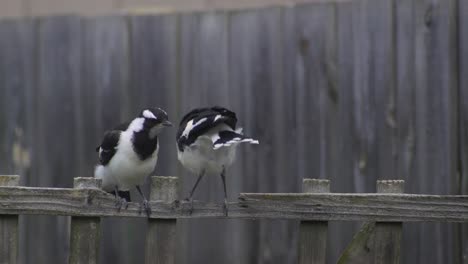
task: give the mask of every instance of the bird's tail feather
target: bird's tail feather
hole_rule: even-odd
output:
[[[220,131],[217,136],[215,141],[213,143],[213,149],[220,149],[218,148],[234,145],[241,143],[259,144],[259,141],[252,138],[250,138],[241,134],[241,130],[239,131],[235,130],[237,131]]]

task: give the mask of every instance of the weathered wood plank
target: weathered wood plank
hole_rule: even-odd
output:
[[[260,193],[241,193],[239,197],[240,203],[230,203],[230,213],[229,218],[257,218],[311,220],[326,221],[336,220],[351,221],[411,222],[415,221],[460,222],[468,221],[468,195],[430,195],[408,194],[342,194],[338,193],[322,194]],[[141,212],[139,204],[130,202],[127,210],[116,211],[113,196],[100,190],[88,189],[41,188],[21,187],[0,187],[0,214],[36,214],[83,216],[147,217]],[[207,203],[195,201],[193,215],[189,214],[189,204],[184,201],[164,202],[150,202],[152,211],[151,218],[216,218],[223,217],[222,204]]]
[[[326,263],[326,249],[328,232],[328,222],[322,221],[301,221],[299,229],[299,264],[314,263]],[[330,184],[329,180],[308,179],[304,179],[303,184],[303,193],[328,193],[330,190]]]
[[[16,264],[18,260],[18,250],[19,246],[18,231],[18,215],[0,215],[0,263],[7,263]],[[0,175],[0,186],[18,186],[19,184],[20,177],[15,175]]]
[[[76,264],[84,263],[97,264],[99,259],[100,231],[100,217],[72,217],[71,221],[70,236],[70,244],[69,263]],[[74,178],[74,188],[79,189],[86,189],[93,188],[97,189],[101,188],[102,181],[94,178]]]
[[[363,225],[359,231],[353,238],[338,260],[338,264],[369,263],[399,263],[400,251],[401,230],[402,226],[401,223],[392,223],[380,222],[376,223],[372,222],[368,222]],[[377,193],[403,193],[404,182],[400,180],[385,180],[377,182]]]
[[[177,74],[178,60],[178,15],[154,15],[152,16],[133,16],[129,17],[130,38],[129,42],[130,46],[130,65],[128,66],[130,83],[124,90],[124,97],[125,103],[129,108],[125,114],[129,118],[131,118],[145,107],[160,107],[167,111],[170,121],[176,126],[179,120],[177,96],[179,95]],[[174,136],[176,127],[163,132],[159,137],[160,148],[158,162],[156,169],[156,175],[175,175],[177,172],[177,160],[173,157],[177,156]]]
[[[238,157],[243,159],[245,172],[254,172],[257,177],[243,177],[237,180],[241,186],[240,191],[263,192],[299,192],[299,180],[298,176],[287,178],[283,176],[289,172],[297,169],[295,155],[288,155],[288,149],[295,144],[295,137],[287,141],[283,139],[295,131],[292,122],[295,122],[295,106],[291,101],[295,95],[294,87],[290,86],[286,90],[283,84],[285,78],[283,73],[285,69],[283,45],[283,11],[279,8],[265,8],[233,13],[230,19],[229,31],[230,49],[229,65],[230,97],[241,96],[240,102],[235,105],[239,113],[239,126],[244,127],[244,132],[249,135],[260,140],[260,145],[256,146],[245,145],[240,147]],[[256,223],[245,223],[242,234],[248,242],[240,244],[236,249],[242,257],[241,262],[249,262],[254,258],[256,263],[288,263],[296,261],[296,238],[290,234],[297,232],[297,223],[260,221]],[[284,124],[288,124],[292,131],[283,130]],[[262,166],[270,162],[273,166]],[[257,254],[258,250],[264,254]]]
[[[72,187],[73,179],[79,171],[79,164],[82,164],[84,139],[78,135],[82,127],[80,108],[82,67],[81,53],[82,47],[82,22],[80,18],[72,16],[58,16],[37,19],[37,62],[35,66],[37,79],[34,99],[36,107],[34,113],[36,120],[34,130],[35,154],[34,158],[35,176],[29,181],[32,186]],[[39,217],[33,222],[34,226],[31,230],[31,238],[28,242],[31,250],[27,257],[33,262],[56,263],[65,263],[67,260],[69,217]],[[51,243],[39,243],[47,238]]]
[[[148,230],[146,237],[146,242],[145,263],[152,263],[171,264],[175,263],[176,249],[176,219],[149,219]],[[178,177],[161,177],[155,176],[151,178],[151,195],[150,197],[151,201],[161,200],[169,203],[177,199],[178,181]]]
[[[220,105],[226,107],[229,101],[228,68],[228,13],[223,11],[215,12],[183,14],[180,16],[179,39],[179,73],[180,89],[178,105],[180,116],[197,107]],[[177,262],[184,263],[192,262],[197,263],[224,263],[229,262],[232,243],[231,227],[228,222],[207,220],[201,221],[195,220],[190,222],[180,221],[182,247]],[[197,190],[194,197],[203,201],[223,201],[223,190],[220,175],[211,175],[203,178]],[[195,181],[196,177],[185,169],[180,170],[183,194],[181,198],[185,198]],[[231,200],[233,182],[240,181],[227,169],[227,184],[228,200]]]
[[[402,230],[402,223],[377,222],[375,225],[374,250],[375,250],[374,255],[373,263],[380,264],[396,264],[400,263],[400,254]],[[385,180],[377,182],[377,193],[403,193],[404,189],[404,181],[400,180]]]
[[[355,109],[357,108],[355,101],[354,88],[354,64],[355,56],[354,51],[355,39],[357,35],[353,29],[353,12],[356,4],[356,0],[336,5],[337,63],[337,82],[338,124],[336,137],[332,139],[338,146],[338,152],[335,160],[331,165],[336,167],[335,173],[329,175],[329,179],[334,183],[331,187],[332,192],[351,193],[358,191],[364,191],[359,175],[359,146],[356,139],[358,138],[356,126]],[[327,247],[328,255],[328,259],[331,263],[335,263],[348,242],[352,239],[354,234],[358,229],[360,223],[346,222],[329,222],[329,236],[330,242]]]
[[[414,33],[415,101],[414,105],[415,113],[415,161],[414,166],[415,170],[408,182],[409,189],[412,193],[455,194],[459,192],[458,153],[458,102],[457,67],[458,63],[457,48],[457,0],[415,0],[414,13]],[[424,223],[419,228],[418,233],[419,241],[417,259],[410,263],[456,263],[458,253],[457,245],[460,239],[455,237],[460,233],[452,224],[434,224]]]
[[[93,175],[94,166],[97,161],[97,154],[94,150],[101,141],[105,131],[111,129],[120,123],[127,121],[129,109],[129,101],[132,97],[123,92],[129,87],[129,37],[127,16],[106,16],[104,17],[88,17],[83,19],[83,45],[82,54],[83,66],[80,105],[82,128],[79,136],[84,138],[82,152],[82,163],[79,168],[79,175],[86,177]],[[139,263],[143,262],[143,253],[145,225],[143,220],[139,221],[124,219],[103,218],[101,227],[102,233],[101,258],[111,263],[120,264],[135,262]]]
[[[36,75],[35,70],[37,54],[37,40],[35,32],[36,26],[34,19],[24,19],[20,20],[4,20],[0,22],[0,123],[2,127],[0,131],[0,173],[12,173],[21,175],[20,184],[25,186],[37,180],[37,164],[33,158],[37,155],[34,138],[35,131],[36,93]],[[28,248],[33,248],[36,252],[38,244],[34,245],[34,235],[35,229],[30,227],[36,220],[34,216],[20,218],[20,251],[29,253]],[[18,263],[25,263],[32,254],[19,254]]]
[[[459,96],[459,137],[460,141],[459,143],[461,167],[460,182],[460,194],[468,194],[468,1],[463,0],[458,2],[459,11],[458,15],[459,37],[458,36],[459,44],[458,43],[459,51]],[[468,224],[463,224],[461,228],[461,235],[460,254],[459,258],[466,261],[468,258]]]

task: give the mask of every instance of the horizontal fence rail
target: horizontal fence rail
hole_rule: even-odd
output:
[[[408,194],[364,193],[355,194],[343,193],[240,193],[238,202],[229,203],[229,218],[258,218],[325,221],[335,220],[352,221],[377,221],[394,222],[423,221],[452,222],[463,222],[468,221],[468,195],[430,195]],[[128,209],[117,211],[115,207],[115,200],[113,196],[99,189],[82,187],[78,189],[57,188],[13,187],[0,187],[0,214],[15,215],[19,214],[60,215],[98,217],[148,217],[141,211],[139,203],[129,203]],[[150,202],[152,219],[193,218],[224,218],[222,205],[218,204],[195,201],[193,213],[189,214],[189,203],[181,200],[166,201],[159,200]]]
[[[229,203],[229,217],[224,216],[223,205],[195,201],[193,213],[190,213],[189,203],[177,199],[178,177],[151,177],[150,196],[151,215],[148,220],[145,248],[145,263],[176,263],[177,218],[235,218],[254,219],[259,218],[301,220],[298,226],[300,235],[298,241],[298,263],[326,263],[326,250],[329,220],[355,221],[354,220],[366,221],[361,230],[350,243],[339,259],[339,264],[356,263],[400,263],[402,222],[413,221],[463,222],[468,220],[468,196],[454,195],[427,195],[403,194],[404,180],[385,180],[377,182],[377,193],[352,194],[344,193],[330,193],[330,180],[303,179],[303,193],[240,193],[237,203]],[[0,250],[0,259],[7,263],[16,263],[18,252],[18,215],[25,214],[66,215],[71,217],[69,263],[99,263],[101,228],[101,217],[147,217],[138,204],[129,202],[128,209],[117,211],[114,196],[101,190],[101,181],[93,178],[74,178],[74,188],[38,188],[17,186],[19,182],[19,176],[0,176],[0,223],[0,240],[10,242]]]

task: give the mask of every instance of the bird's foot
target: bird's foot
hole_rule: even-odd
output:
[[[189,214],[190,216],[193,212],[193,198],[187,197],[189,198],[186,198],[183,200],[189,203]]]
[[[139,213],[140,215],[143,209],[144,209],[148,217],[149,218],[151,214],[151,208],[148,201],[145,198],[140,204]]]
[[[115,205],[117,209],[118,212],[120,212],[121,208],[127,209],[128,207],[128,203],[126,199],[124,198],[122,198],[117,196],[116,198]]]
[[[228,204],[227,199],[224,199],[223,210],[225,216],[227,217],[228,215]]]

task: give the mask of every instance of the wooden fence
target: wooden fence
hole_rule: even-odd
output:
[[[356,236],[339,259],[338,263],[360,263],[391,264],[400,263],[401,244],[402,222],[418,221],[463,222],[468,221],[468,196],[454,195],[425,195],[403,194],[404,180],[385,180],[377,182],[377,194],[350,194],[330,193],[330,180],[310,179],[303,179],[303,193],[241,193],[238,202],[229,202],[229,217],[224,217],[222,205],[194,201],[194,211],[190,213],[189,202],[177,200],[177,191],[178,179],[174,177],[163,177],[153,176],[151,180],[150,204],[152,213],[148,219],[148,230],[146,234],[145,263],[175,263],[176,247],[177,219],[188,218],[243,218],[252,220],[262,218],[299,220],[298,264],[319,264],[326,263],[326,253],[328,222],[334,220],[348,221],[359,220],[368,222]],[[0,249],[0,263],[17,264],[18,254],[18,215],[24,214],[55,215],[71,216],[69,263],[98,263],[101,230],[100,226],[100,217],[147,217],[137,203],[129,203],[128,209],[116,210],[114,197],[101,190],[101,180],[93,178],[74,178],[74,189],[55,188],[19,187],[19,176],[0,176],[0,238],[2,242]]]
[[[340,193],[374,193],[376,180],[404,179],[407,192],[416,194],[459,195],[468,193],[468,4],[466,0],[355,0],[245,10],[151,14],[122,14],[99,17],[84,17],[68,15],[0,21],[0,174],[20,174],[22,186],[71,188],[75,177],[91,176],[96,160],[95,149],[105,130],[132,117],[143,107],[156,105],[165,108],[175,123],[191,108],[208,105],[223,105],[235,111],[245,132],[261,140],[260,146],[240,148],[237,161],[228,172],[228,193],[300,193],[302,178],[329,179],[333,184],[330,191]],[[225,221],[210,219],[178,219],[178,263],[258,263],[291,264],[297,261],[297,222],[264,218],[257,221],[241,221],[236,218]],[[401,246],[417,250],[411,254],[402,253],[403,263],[462,263],[468,256],[468,230],[464,224],[433,222],[405,224]],[[20,258],[22,263],[63,263],[67,258],[69,235],[69,216],[20,216]],[[101,257],[109,263],[142,263],[147,222],[144,218],[126,219],[107,218],[102,220]],[[195,179],[178,166],[173,129],[161,135],[161,152],[155,175],[180,175],[179,195],[187,192]],[[327,259],[332,263],[336,261],[359,227],[360,223],[329,221]],[[219,179],[206,177],[195,198],[215,202],[223,197]]]

